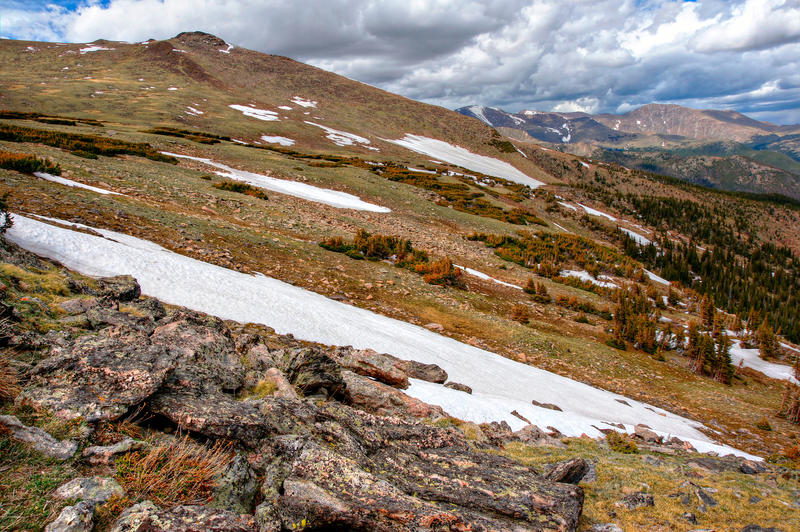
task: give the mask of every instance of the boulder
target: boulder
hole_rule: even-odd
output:
[[[532,399],[531,403],[535,406],[556,411],[564,411],[559,406],[554,404],[548,403],[542,403]]]
[[[132,301],[138,298],[142,292],[136,279],[129,275],[122,275],[120,276],[102,278],[98,280],[98,293],[100,297],[123,302]]]
[[[59,308],[69,315],[76,315],[84,313],[100,305],[96,297],[91,297],[89,298],[77,298],[64,301],[58,304]]]
[[[404,389],[409,386],[408,378],[405,372],[395,366],[399,359],[390,355],[378,353],[370,349],[358,350],[351,347],[345,347],[332,350],[331,357],[341,366],[359,375],[369,377],[391,386]]]
[[[87,501],[82,501],[73,506],[67,506],[63,508],[56,519],[44,528],[44,532],[91,532],[93,528],[94,503]]]
[[[444,386],[458,391],[464,392],[468,394],[472,394],[472,388],[466,385],[456,382],[450,381],[446,383],[445,382]]]
[[[31,382],[19,396],[19,400],[27,402],[38,408],[47,409],[62,417],[71,418],[82,416],[90,423],[117,418],[126,413],[130,407],[143,401],[159,388],[173,369],[173,363],[165,348],[152,344],[146,334],[126,327],[112,327],[99,334],[80,336],[65,347],[55,347],[50,358],[45,359],[33,368]]]
[[[272,353],[277,368],[283,371],[289,381],[302,396],[318,396],[324,398],[347,399],[347,388],[343,380],[340,366],[321,349],[314,347],[281,350]]]
[[[62,499],[76,499],[93,503],[101,503],[105,502],[113,495],[121,495],[125,493],[123,489],[113,478],[94,476],[96,477],[81,477],[73,479],[62,485],[56,489],[53,495],[57,498]]]
[[[439,384],[444,384],[448,378],[447,372],[436,364],[427,364],[411,360],[402,360],[398,359],[394,365],[406,374],[408,378],[413,378]]]
[[[161,510],[148,500],[125,509],[111,529],[112,532],[136,532],[140,531],[157,532],[193,532],[204,531],[253,532],[257,530],[254,517],[246,515],[240,515],[229,511],[203,506],[178,506],[171,509]]]
[[[491,444],[497,446],[503,446],[507,441],[515,439],[511,428],[505,420],[500,422],[483,423],[478,426]]]
[[[635,431],[634,435],[639,438],[646,442],[653,443],[661,443],[664,439],[648,427],[640,424],[635,426]]]
[[[15,416],[3,415],[0,418],[0,425],[4,426],[12,439],[30,444],[34,449],[43,454],[62,461],[71,458],[77,450],[78,446],[77,442],[66,440],[57,440],[45,431],[37,427],[27,426],[23,424]]]
[[[273,383],[277,388],[275,395],[281,397],[288,399],[300,399],[297,393],[281,370],[275,367],[268,369],[264,376],[264,380]]]
[[[577,485],[589,472],[590,466],[588,461],[582,458],[576,458],[572,459],[566,460],[557,463],[547,469],[543,476],[550,481]]]
[[[630,510],[648,506],[654,506],[654,499],[653,495],[643,492],[637,492],[624,496],[621,500],[616,503],[618,506],[622,506]]]
[[[540,447],[543,446],[548,446],[561,448],[565,448],[566,446],[561,440],[550,436],[539,428],[538,426],[530,424],[513,433],[514,437],[524,444]]]
[[[444,418],[446,414],[440,407],[427,404],[392,387],[348,371],[342,371],[342,376],[346,385],[351,398],[351,404],[357,408],[374,414],[386,416],[399,416],[409,418]]]

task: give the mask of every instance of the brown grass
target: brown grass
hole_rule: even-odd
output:
[[[125,489],[128,498],[133,502],[148,499],[160,507],[172,507],[177,505],[204,504],[210,500],[215,484],[215,477],[225,469],[232,459],[232,454],[227,444],[218,442],[209,447],[197,444],[186,435],[166,443],[156,444],[147,450],[132,452],[117,460],[116,478]]]
[[[0,357],[0,401],[9,400],[13,400],[21,391],[18,375],[16,370],[7,358],[7,354],[3,353]]]

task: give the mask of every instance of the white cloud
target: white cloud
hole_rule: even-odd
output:
[[[19,0],[3,13],[4,36],[88,42],[98,38],[132,41],[169,38],[182,31],[204,30],[239,46],[288,56],[403,95],[450,107],[479,103],[517,110],[525,108],[611,111],[657,101],[699,105],[740,105],[743,112],[768,113],[774,119],[784,109],[789,117],[800,109],[797,78],[800,67],[800,0],[700,0],[694,3],[677,0],[421,0],[306,0],[110,0],[84,5],[71,14],[54,7],[24,11]]]

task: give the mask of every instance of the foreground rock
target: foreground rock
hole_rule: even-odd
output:
[[[14,416],[4,415],[0,417],[0,428],[5,428],[12,439],[32,445],[36,450],[45,455],[60,460],[66,460],[72,457],[77,450],[78,446],[77,442],[66,440],[64,441],[55,439],[49,434],[40,428],[27,426],[23,424]]]
[[[180,506],[167,510],[161,510],[148,500],[126,509],[112,528],[112,532],[130,532],[139,531],[158,532],[162,531],[181,532],[216,531],[243,532],[255,532],[257,528],[252,517],[231,512],[202,506]]]
[[[45,527],[44,532],[89,532],[93,529],[94,503],[87,501],[82,501],[73,506],[68,506],[62,509],[58,517],[52,522]]]
[[[118,418],[141,407],[160,425],[208,441],[225,440],[237,456],[219,478],[209,505],[159,508],[146,500],[127,509],[113,526],[113,531],[198,530],[377,530],[381,531],[465,530],[575,530],[583,503],[583,489],[573,484],[583,469],[581,463],[561,464],[546,478],[532,468],[497,454],[490,446],[515,439],[507,423],[481,425],[485,441],[473,448],[459,429],[438,427],[430,423],[446,416],[441,409],[405,395],[398,387],[412,378],[444,383],[448,376],[441,368],[350,349],[325,349],[288,338],[247,333],[236,337],[223,321],[182,309],[167,312],[157,304],[141,304],[128,280],[102,281],[97,303],[84,312],[82,303],[66,305],[76,312],[91,313],[94,331],[62,336],[52,344],[51,356],[38,364],[20,400],[67,418],[81,416],[91,425]],[[60,496],[85,499],[66,513],[58,526],[92,526],[85,507],[119,493],[121,488],[109,479],[80,477],[59,488]],[[113,445],[89,447],[84,453],[90,464],[110,463],[116,455],[140,447],[142,443],[129,438]],[[343,368],[338,359],[361,374]],[[135,316],[124,311],[130,307],[136,308]],[[64,457],[76,452],[73,444]]]

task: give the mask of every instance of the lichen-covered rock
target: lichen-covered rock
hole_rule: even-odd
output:
[[[538,426],[530,424],[513,433],[514,438],[527,445],[538,446],[549,446],[561,448],[565,448],[567,446],[559,439],[551,436],[539,428]]]
[[[303,348],[281,350],[273,353],[277,368],[283,371],[289,381],[303,396],[318,396],[325,398],[347,399],[346,385],[342,379],[340,366],[324,352],[317,348],[309,347]]]
[[[141,293],[140,287],[136,279],[129,275],[123,275],[119,276],[102,278],[98,280],[98,292],[101,297],[117,301],[127,302],[137,299]]]
[[[87,501],[81,501],[75,505],[63,508],[58,517],[52,522],[45,527],[44,532],[90,532],[93,528],[94,503]]]
[[[577,485],[589,472],[590,468],[589,462],[582,458],[574,458],[556,463],[545,472],[543,477],[554,482],[573,484]]]
[[[221,320],[188,311],[179,311],[172,316],[169,321],[154,330],[150,339],[153,344],[167,350],[176,362],[176,368],[171,380],[175,381],[188,380],[199,378],[217,383],[226,390],[236,390],[243,386],[245,371],[229,332]]]
[[[82,416],[89,422],[114,419],[126,413],[129,407],[141,402],[152,394],[165,380],[173,368],[173,362],[163,347],[152,344],[145,333],[125,327],[113,327],[104,330],[99,334],[81,336],[66,346],[54,348],[51,356],[33,368],[31,384],[21,393],[18,399],[49,410],[62,417],[71,418]]]
[[[619,506],[623,506],[629,510],[633,510],[639,508],[647,506],[655,506],[653,495],[643,492],[635,492],[625,496],[616,504]]]
[[[77,450],[78,446],[77,442],[66,440],[57,440],[45,431],[37,427],[26,426],[22,423],[15,416],[3,415],[0,418],[0,425],[4,426],[12,439],[32,445],[34,449],[43,454],[61,460],[66,460],[72,457]]]
[[[123,489],[113,478],[94,476],[96,477],[81,477],[73,479],[62,485],[56,489],[53,495],[57,498],[62,499],[76,499],[96,503],[106,502],[113,495],[121,495],[125,493]]]
[[[231,462],[225,471],[220,474],[216,480],[216,485],[212,501],[209,506],[230,511],[239,514],[245,514],[252,513],[259,486],[255,473],[250,466],[245,457],[239,454]]]
[[[144,501],[125,510],[113,526],[111,532],[198,532],[202,531],[219,532],[256,532],[255,521],[252,516],[236,514],[228,511],[204,506],[178,506],[171,509],[161,510],[149,501]]]
[[[404,372],[409,377],[434,383],[443,384],[448,380],[448,376],[447,372],[436,364],[428,364],[410,360],[398,360],[395,365]]]
[[[466,385],[456,382],[450,381],[446,383],[445,382],[444,386],[449,388],[469,394],[472,394],[472,388]]]
[[[358,350],[351,347],[333,349],[330,356],[341,366],[359,375],[372,378],[391,386],[404,389],[409,386],[408,377],[405,372],[395,366],[399,359],[391,355],[378,353],[370,349]]]
[[[84,313],[100,305],[96,297],[91,297],[89,298],[77,298],[64,301],[58,304],[58,307],[69,315],[75,315]]]
[[[363,410],[374,414],[386,416],[398,416],[414,418],[438,418],[447,416],[439,406],[430,405],[410,396],[392,387],[348,371],[343,371],[342,375],[350,395],[352,405]]]

